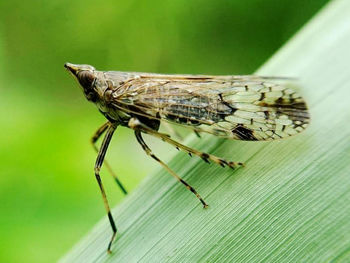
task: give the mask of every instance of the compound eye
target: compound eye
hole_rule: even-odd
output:
[[[92,87],[95,80],[95,76],[93,72],[86,70],[82,70],[84,71],[80,71],[77,75],[77,79],[78,77],[79,82],[85,90],[90,90]]]

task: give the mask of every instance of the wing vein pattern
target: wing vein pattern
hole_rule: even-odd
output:
[[[288,137],[304,130],[309,123],[309,114],[305,102],[295,89],[293,81],[285,79],[251,76],[218,76],[214,77],[208,76],[191,77],[187,76],[168,76],[156,75],[152,76],[142,75],[127,81],[124,85],[113,92],[113,105],[123,111],[142,115],[146,117],[183,125],[191,128],[199,132],[205,132],[228,138],[242,140],[271,140]]]

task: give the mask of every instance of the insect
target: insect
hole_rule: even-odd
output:
[[[227,166],[233,169],[244,164],[237,162],[228,161],[222,158],[190,148],[172,139],[169,135],[158,132],[161,122],[167,122],[184,126],[190,128],[198,133],[203,132],[226,138],[249,141],[266,141],[288,137],[302,131],[308,126],[310,119],[305,101],[290,85],[292,79],[284,78],[249,76],[172,75],[111,71],[98,71],[90,65],[77,65],[66,63],[65,67],[78,80],[86,98],[95,104],[108,121],[96,131],[91,140],[98,154],[94,169],[96,178],[101,191],[105,207],[113,233],[107,248],[109,253],[117,232],[117,228],[113,219],[100,176],[100,170],[103,162],[125,194],[125,189],[112,171],[108,163],[103,161],[109,144],[114,132],[119,125],[131,128],[134,132],[137,140],[145,152],[159,163],[174,177],[196,196],[206,209],[207,204],[192,186],[182,179],[154,154],[143,139],[142,134],[149,134],[171,144],[179,150],[187,152],[190,156],[197,155],[206,162],[212,161],[224,167]],[[95,143],[106,132],[99,150]]]

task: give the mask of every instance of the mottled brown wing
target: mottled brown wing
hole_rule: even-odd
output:
[[[290,80],[286,79],[257,77],[253,76],[220,76],[216,77],[208,76],[168,76],[156,75],[152,76],[142,75],[137,78],[129,80],[123,88],[114,93],[115,106],[122,110],[186,126],[200,132],[205,132],[224,137],[242,140],[272,140],[287,137],[303,131],[309,123],[309,116],[306,105],[303,99],[290,84]]]

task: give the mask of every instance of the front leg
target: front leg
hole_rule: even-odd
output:
[[[108,125],[106,134],[104,138],[100,149],[99,150],[94,169],[95,171],[95,176],[99,186],[102,196],[104,203],[104,204],[108,217],[113,233],[107,248],[107,252],[111,254],[111,246],[114,239],[117,233],[117,229],[113,218],[111,213],[109,204],[106,195],[100,176],[100,172],[104,159],[107,149],[112,137],[114,132],[116,128],[116,124],[109,123]]]
[[[109,120],[108,122],[104,123],[95,133],[92,137],[91,139],[91,143],[93,147],[98,154],[99,150],[96,144],[97,141],[101,136],[108,128],[110,124]],[[105,166],[114,179],[117,184],[124,194],[127,194],[127,192],[125,188],[122,184],[120,180],[118,179],[116,175],[113,171],[111,167],[107,161],[105,159],[104,164]]]

